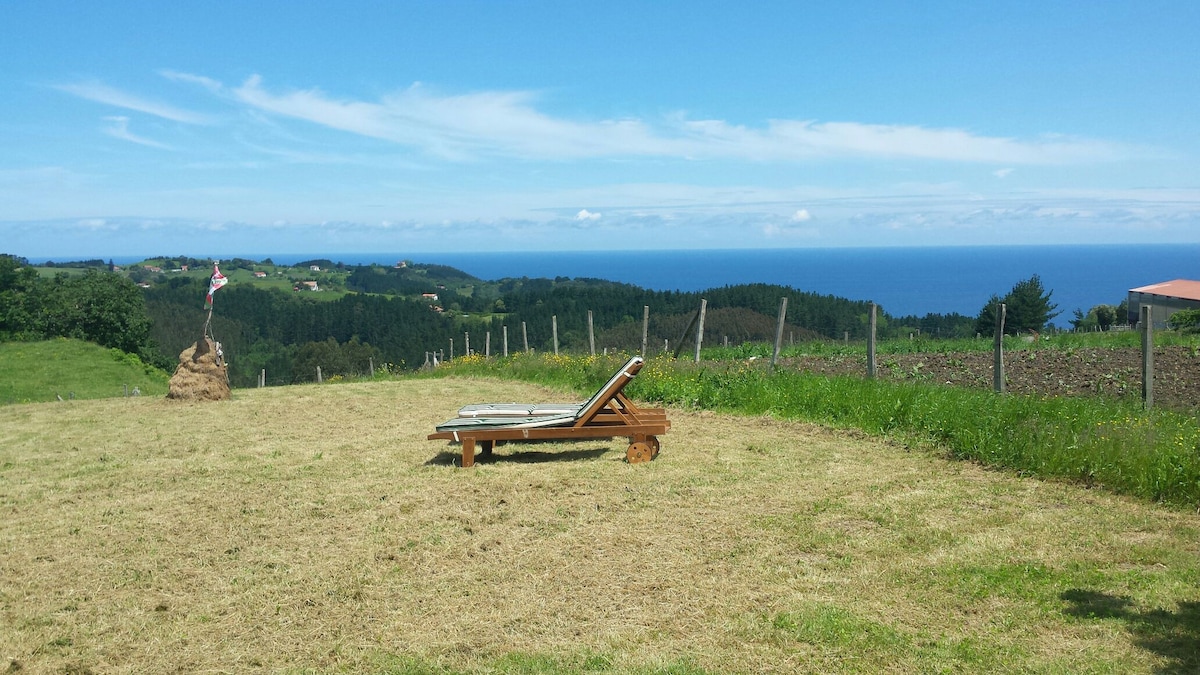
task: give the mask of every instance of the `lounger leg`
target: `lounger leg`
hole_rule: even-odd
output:
[[[491,456],[495,443],[495,441],[491,440],[480,440],[480,454],[486,456]]]
[[[475,438],[464,438],[462,441],[462,462],[461,466],[464,468],[472,467],[474,465],[475,445]]]

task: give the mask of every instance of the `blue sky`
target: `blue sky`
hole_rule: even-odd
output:
[[[618,249],[1200,242],[1200,2],[757,2],[415,2],[93,3],[18,0],[0,4],[0,251],[34,258],[243,254]]]

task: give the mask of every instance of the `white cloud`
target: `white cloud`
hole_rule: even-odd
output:
[[[144,99],[97,82],[80,83],[54,86],[55,89],[92,101],[149,114],[174,121],[191,124],[208,124],[210,120],[207,116],[178,108],[168,104]]]
[[[636,156],[764,161],[795,161],[826,157],[923,159],[943,161],[1047,164],[1120,159],[1134,150],[1106,142],[1057,136],[1031,140],[982,136],[961,129],[796,120],[771,120],[762,129],[733,125],[721,120],[690,120],[678,114],[652,124],[638,119],[579,121],[553,117],[537,110],[533,93],[518,91],[491,91],[445,96],[416,85],[375,102],[333,98],[316,88],[276,94],[263,88],[261,76],[252,76],[232,92],[238,100],[257,109],[357,134],[419,148],[438,156],[463,160],[491,154],[546,159]]]
[[[102,118],[110,124],[102,130],[108,135],[118,139],[149,147],[167,150],[173,150],[171,146],[149,139],[139,136],[129,131],[129,118],[124,116],[111,116]]]
[[[260,76],[253,76],[233,92],[240,101],[265,111],[305,120],[335,129],[421,148],[433,154],[453,159],[467,159],[480,154],[499,154],[545,158],[589,157],[632,154],[653,154],[637,149],[660,144],[640,121],[609,121],[598,123],[580,123],[552,118],[537,111],[529,104],[533,96],[524,92],[487,92],[450,96],[433,95],[418,85],[375,102],[332,99],[316,88],[275,95],[263,89]]]
[[[792,222],[806,222],[812,219],[811,215],[807,209],[798,209],[791,217]]]
[[[994,176],[1001,179],[1007,178],[1015,169],[1009,168],[1003,168],[995,171],[993,173]]]
[[[587,209],[583,209],[576,214],[575,219],[581,221],[594,221],[600,219],[602,214],[600,213],[589,212]]]
[[[814,240],[820,238],[820,232],[817,228],[809,227],[799,227],[783,225],[776,223],[767,223],[761,227],[762,235],[768,239],[783,239],[781,238]]]
[[[215,93],[221,92],[224,88],[222,84],[218,81],[207,77],[165,69],[157,71],[161,76],[172,81],[198,85]]]

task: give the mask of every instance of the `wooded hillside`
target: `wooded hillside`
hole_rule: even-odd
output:
[[[423,366],[429,353],[462,356],[469,340],[472,353],[489,349],[493,355],[502,353],[505,328],[510,353],[524,349],[553,351],[555,320],[559,350],[579,353],[589,350],[588,315],[590,311],[597,350],[641,350],[643,309],[649,307],[648,349],[653,352],[695,339],[689,329],[703,298],[708,302],[703,341],[710,345],[773,341],[780,298],[788,298],[785,340],[865,340],[871,304],[776,285],[748,284],[691,292],[655,291],[617,282],[582,278],[511,278],[488,282],[451,267],[405,262],[392,266],[347,266],[323,259],[288,267],[237,258],[221,265],[230,282],[215,295],[211,332],[223,344],[234,386],[254,386],[264,369],[271,384],[311,381],[320,365],[324,376],[364,374],[369,368],[410,369]],[[0,255],[0,340],[43,339],[58,336],[76,337],[123,349],[169,370],[180,352],[200,338],[206,314],[203,306],[212,264],[184,256],[158,258],[123,269],[86,260],[78,271],[63,263],[39,273],[21,258]],[[880,333],[928,330],[958,335],[970,330],[974,318],[958,316],[892,319],[880,313]]]

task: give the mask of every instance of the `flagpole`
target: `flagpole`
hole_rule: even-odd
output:
[[[204,324],[203,333],[202,337],[207,338],[212,338],[210,330],[210,326],[212,315],[213,309],[213,305],[209,302],[208,312],[206,320]]]

